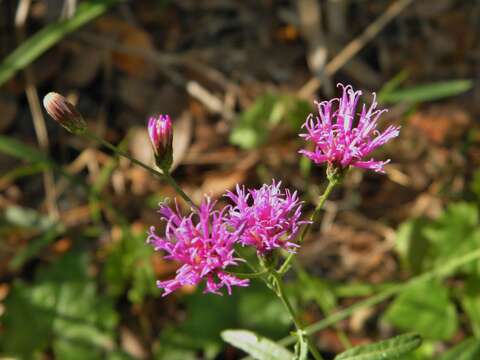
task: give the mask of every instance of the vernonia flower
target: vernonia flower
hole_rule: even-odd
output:
[[[377,130],[378,119],[385,110],[376,109],[377,105],[375,93],[373,93],[373,100],[370,108],[363,104],[361,112],[357,118],[356,109],[362,91],[354,91],[351,85],[344,86],[339,84],[343,91],[342,97],[317,103],[318,116],[310,114],[303,125],[309,133],[299,135],[315,145],[314,151],[304,150],[299,151],[317,164],[326,163],[335,167],[346,168],[350,166],[369,169],[379,173],[384,173],[384,166],[391,160],[379,161],[372,159],[366,160],[367,156],[373,151],[399,135],[399,126],[389,125],[383,132]]]
[[[228,266],[237,265],[240,259],[234,257],[234,245],[237,240],[242,229],[240,228],[233,232],[229,230],[224,217],[225,209],[221,211],[214,210],[214,203],[207,196],[199,207],[199,209],[187,216],[182,216],[177,206],[173,210],[165,204],[161,204],[159,209],[162,219],[166,221],[165,236],[158,236],[155,232],[155,228],[151,227],[147,241],[157,250],[167,252],[165,259],[171,259],[177,261],[181,264],[174,279],[163,281],[157,281],[157,286],[164,289],[163,297],[185,285],[198,285],[202,280],[206,280],[205,292],[221,294],[220,290],[224,285],[230,295],[232,286],[247,286],[249,282],[238,278],[224,271]]]
[[[253,189],[245,190],[245,187],[241,187],[237,185],[235,193],[229,192],[225,195],[232,200],[234,204],[229,211],[228,222],[234,229],[244,226],[243,231],[240,236],[240,243],[245,246],[255,246],[258,254],[263,255],[277,248],[283,248],[291,252],[299,245],[292,242],[298,232],[300,225],[306,223],[305,221],[300,221],[302,202],[299,200],[296,192],[291,193],[288,189],[280,190],[281,182],[272,181],[271,185],[264,184],[260,189]]]
[[[172,147],[173,141],[173,132],[171,120],[169,115],[161,115],[157,116],[149,117],[148,126],[147,125],[149,137],[154,151],[156,165],[162,169],[168,171],[171,167],[173,156],[173,151]]]

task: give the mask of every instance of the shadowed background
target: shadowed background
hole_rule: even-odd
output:
[[[51,90],[62,93],[78,106],[90,129],[139,159],[154,164],[145,126],[149,114],[170,113],[174,123],[174,177],[196,202],[206,193],[217,198],[240,182],[255,187],[274,178],[299,191],[310,214],[325,181],[324,168],[314,166],[296,152],[304,145],[298,134],[307,114],[315,110],[313,99],[324,100],[339,95],[338,82],[364,90],[364,101],[369,104],[375,91],[381,107],[390,109],[382,118],[382,124],[401,124],[401,135],[374,155],[393,159],[383,175],[353,169],[327,203],[321,220],[298,253],[302,267],[289,278],[288,291],[294,296],[304,322],[312,324],[364,298],[392,288],[479,247],[480,140],[479,36],[480,2],[472,0],[303,0],[293,1],[173,0],[139,1],[4,0],[0,2],[0,334],[0,355],[29,359],[240,359],[244,354],[221,341],[220,331],[230,328],[246,328],[277,340],[289,334],[289,320],[278,301],[259,283],[235,291],[233,296],[202,295],[196,288],[183,288],[179,293],[162,299],[154,281],[171,277],[177,267],[144,244],[149,225],[161,226],[156,210],[158,202],[175,196],[174,190],[145,171],[96,144],[66,132],[48,117],[40,105],[42,97]],[[409,359],[455,359],[459,351],[479,359],[480,311],[478,259],[437,278],[395,291],[395,296],[361,309],[315,334],[315,340],[327,360],[349,347],[412,331],[422,334],[425,343]]]

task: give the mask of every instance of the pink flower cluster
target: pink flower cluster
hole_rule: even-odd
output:
[[[248,286],[248,280],[242,280],[227,272],[226,267],[238,265],[241,259],[234,257],[234,245],[239,244],[255,247],[258,253],[263,255],[277,248],[283,248],[292,251],[297,245],[292,242],[301,224],[301,204],[296,193],[291,193],[288,189],[283,192],[280,188],[280,183],[273,182],[272,185],[264,185],[259,189],[246,191],[237,186],[237,194],[229,192],[225,195],[234,202],[235,206],[226,206],[220,211],[214,209],[215,204],[207,196],[198,209],[183,217],[178,208],[173,210],[165,204],[160,205],[161,218],[166,222],[165,236],[157,236],[154,226],[150,229],[147,241],[157,250],[167,252],[165,258],[177,261],[181,264],[174,279],[165,281],[158,281],[157,286],[164,289],[164,296],[185,285],[198,285],[202,280],[206,280],[205,292],[220,294],[219,290],[225,286],[229,295],[233,286]]]
[[[180,266],[174,279],[156,282],[159,287],[164,289],[163,297],[185,285],[198,285],[202,280],[206,282],[205,292],[219,294],[224,286],[230,295],[233,286],[247,286],[249,282],[234,275],[226,269],[231,266],[236,266],[243,260],[235,256],[235,245],[254,247],[258,255],[262,257],[266,256],[276,249],[284,249],[293,253],[298,246],[294,241],[301,225],[309,222],[301,220],[302,203],[295,192],[280,189],[281,183],[273,181],[270,185],[265,184],[258,189],[247,189],[238,185],[235,192],[227,192],[224,196],[233,203],[220,210],[215,210],[215,203],[206,197],[197,210],[193,208],[189,216],[183,216],[177,207],[173,210],[163,203],[160,207],[161,218],[166,222],[165,236],[158,236],[153,226],[149,232],[148,241],[155,249],[166,253],[165,258],[179,262]],[[399,134],[399,127],[391,125],[382,132],[377,130],[377,123],[380,116],[385,110],[377,110],[375,96],[370,108],[363,105],[358,118],[356,111],[361,93],[350,86],[339,85],[343,91],[342,97],[318,103],[318,116],[309,115],[304,125],[308,133],[299,135],[314,144],[314,150],[301,150],[300,152],[318,164],[326,163],[335,168],[345,169],[351,166],[369,169],[378,172],[384,172],[384,165],[390,161],[365,160],[370,153]],[[166,114],[149,120],[148,130],[159,166],[167,172],[171,163],[171,148],[172,132],[170,119]]]
[[[357,121],[356,109],[362,92],[353,90],[352,86],[337,85],[343,88],[343,97],[317,103],[318,111],[318,116],[310,114],[303,126],[307,129],[308,133],[299,135],[314,144],[314,151],[303,150],[299,151],[317,164],[327,163],[334,166],[345,168],[351,166],[368,169],[383,173],[384,167],[390,160],[384,161],[377,161],[373,159],[365,160],[368,155],[376,149],[399,135],[399,127],[390,125],[382,132],[378,131],[377,126],[378,119],[385,110],[376,110],[377,103],[374,96],[372,104],[368,109],[364,103]]]

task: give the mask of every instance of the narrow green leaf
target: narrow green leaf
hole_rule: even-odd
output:
[[[1,152],[10,156],[18,158],[26,161],[33,162],[43,163],[47,164],[51,163],[47,156],[38,149],[27,145],[22,142],[12,138],[5,136],[0,135],[0,152]]]
[[[372,344],[358,346],[348,350],[336,356],[334,360],[383,360],[387,359],[390,360],[397,359],[401,356],[414,350],[420,346],[422,341],[420,335],[416,334],[404,334],[391,339]]]
[[[90,21],[101,15],[110,7],[115,4],[120,2],[120,0],[91,0],[80,4],[74,16],[69,19],[50,24],[25,41],[18,47],[0,63],[0,86],[10,79],[18,71],[27,66],[56,43],[60,41],[64,36]]]
[[[417,103],[436,100],[457,95],[469,90],[473,86],[473,82],[470,80],[452,80],[427,84],[426,84],[404,89],[395,90],[388,93],[382,93],[382,97],[381,100],[386,103],[398,103],[402,102],[413,103]]]
[[[379,103],[384,101],[384,97],[387,96],[398,88],[404,81],[408,79],[409,74],[407,70],[403,70],[400,72],[395,76],[384,84],[378,93],[378,99]]]
[[[440,356],[437,360],[476,360],[480,359],[480,340],[475,338],[470,338],[465,340],[448,351]]]
[[[262,337],[252,332],[245,330],[224,330],[221,334],[223,340],[232,345],[244,351],[250,355],[255,359],[260,360],[293,360],[294,355],[286,349],[268,338]]]

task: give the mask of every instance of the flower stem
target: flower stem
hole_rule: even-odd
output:
[[[305,225],[299,237],[298,244],[301,244],[308,233],[312,225],[316,220],[324,204],[336,185],[340,183],[341,179],[337,178],[335,179],[329,179],[328,185],[324,192],[320,197],[317,205],[314,211],[311,215],[309,219],[310,222]],[[289,269],[295,253],[290,253],[278,271],[281,275],[282,274],[286,273]]]
[[[297,336],[299,341],[306,341],[311,354],[317,360],[323,360],[323,358],[315,346],[308,337],[286,294],[281,276],[275,269],[269,269],[268,271],[274,281],[273,287],[271,287],[279,298],[289,314],[295,327]],[[306,340],[301,338],[306,337]]]
[[[140,166],[148,171],[153,174],[167,181],[175,190],[193,209],[197,209],[197,207],[191,199],[181,188],[166,169],[162,169],[163,173],[158,171],[146,164],[134,158],[127,153],[119,149],[115,146],[109,142],[91,132],[92,131],[87,130],[83,135],[88,138],[98,142],[104,146],[111,150],[115,153],[128,159],[135,164]]]

